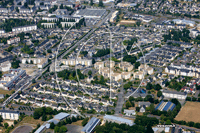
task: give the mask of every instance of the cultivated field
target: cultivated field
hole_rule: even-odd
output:
[[[185,105],[184,105],[175,119],[179,121],[183,120],[187,122],[191,121],[196,122],[200,122],[200,110],[199,112],[200,107],[200,103],[198,102],[189,102],[187,101]]]

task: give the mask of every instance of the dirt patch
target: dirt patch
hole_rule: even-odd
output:
[[[75,125],[82,126],[82,121],[84,120],[80,120],[76,122],[71,123],[73,124],[71,125]]]
[[[12,133],[30,133],[32,131],[32,127],[30,126],[20,126],[16,128]]]
[[[133,20],[122,20],[121,19],[120,24],[135,24],[137,22]]]
[[[200,122],[200,110],[199,112],[200,107],[200,103],[198,102],[189,102],[187,101],[186,103],[181,109],[179,113],[176,117],[175,120],[181,121],[182,120],[186,121],[187,122],[191,121],[196,122]]]

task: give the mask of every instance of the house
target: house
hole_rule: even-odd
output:
[[[138,102],[138,106],[140,107],[145,106],[145,107],[149,107],[151,103],[149,102]]]
[[[0,115],[1,115],[3,119],[16,120],[18,120],[20,115],[19,111],[3,110],[0,110]]]
[[[100,125],[100,121],[101,123],[100,119],[96,118],[97,117],[92,117],[90,120],[84,127],[81,131],[81,133],[93,133],[96,126]]]
[[[146,110],[146,106],[144,105],[143,104],[140,108],[139,112],[140,112],[144,113]]]
[[[128,116],[135,115],[136,115],[136,114],[135,110],[132,110],[124,109],[124,114]]]

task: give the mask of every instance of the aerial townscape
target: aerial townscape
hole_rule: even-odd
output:
[[[200,133],[200,0],[0,0],[0,133]]]

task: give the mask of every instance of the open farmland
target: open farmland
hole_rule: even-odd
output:
[[[200,110],[199,112],[200,107],[200,103],[198,102],[189,102],[187,101],[185,105],[184,105],[175,119],[179,121],[180,121],[182,120],[187,122],[191,121],[196,122],[200,122]]]

